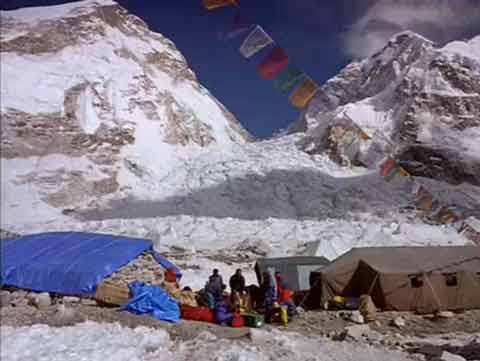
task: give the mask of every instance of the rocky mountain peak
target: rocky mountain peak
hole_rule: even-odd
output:
[[[372,167],[389,154],[397,157],[413,175],[426,176],[455,183],[469,182],[480,185],[480,160],[479,156],[480,122],[480,75],[479,36],[467,42],[454,42],[442,48],[435,47],[428,39],[409,31],[398,34],[391,39],[382,50],[360,62],[353,62],[323,86],[301,119],[292,127],[292,131],[304,132],[306,136],[300,147],[311,153],[327,152],[338,153],[337,145],[333,151],[331,137],[337,124],[342,123],[345,128],[345,119],[357,132],[360,128],[368,138],[358,141],[348,140],[348,155],[333,157]]]
[[[161,141],[173,145],[183,145],[194,144],[206,146],[213,142],[241,142],[249,137],[232,115],[211,96],[197,81],[194,73],[190,70],[186,61],[171,41],[159,34],[150,31],[142,20],[132,15],[113,1],[86,1],[45,8],[24,9],[2,12],[2,95],[2,113],[6,120],[5,135],[2,140],[6,157],[36,155],[34,150],[45,150],[51,142],[56,143],[51,137],[53,128],[63,133],[69,145],[64,144],[62,150],[53,145],[54,150],[47,153],[67,151],[70,146],[70,153],[75,153],[75,143],[86,141],[95,142],[95,137],[105,140],[103,134],[112,133],[109,137],[117,137],[121,134],[125,135],[120,143],[133,143],[136,127],[134,119],[140,118],[158,125]],[[178,87],[195,94],[199,99],[191,104],[185,95],[182,99],[172,90]],[[216,115],[212,117],[200,108],[215,107]],[[45,128],[46,124],[50,124],[48,134],[38,133],[35,129]],[[23,138],[21,142],[11,142],[14,134]],[[25,91],[30,87],[37,91]],[[19,69],[18,64],[26,66]],[[15,78],[15,82],[7,81]]]

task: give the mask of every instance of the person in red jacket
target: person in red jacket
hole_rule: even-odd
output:
[[[287,306],[288,317],[291,319],[297,314],[296,307],[292,297],[293,293],[288,287],[284,281],[282,277],[280,272],[276,272],[275,277],[277,285],[277,296],[278,304]]]

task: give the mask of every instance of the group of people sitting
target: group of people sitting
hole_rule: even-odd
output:
[[[280,273],[272,270],[263,273],[260,287],[253,285],[246,286],[245,279],[240,268],[229,279],[230,294],[227,291],[227,287],[224,283],[218,269],[214,269],[203,289],[196,293],[189,287],[180,288],[174,270],[168,270],[165,274],[162,286],[180,305],[182,309],[193,308],[207,308],[213,312],[216,322],[220,324],[231,324],[235,322],[235,318],[242,314],[254,312],[264,314],[266,323],[274,321],[275,317],[282,308],[286,310],[290,320],[297,314],[295,305],[292,298],[293,292],[289,290]]]

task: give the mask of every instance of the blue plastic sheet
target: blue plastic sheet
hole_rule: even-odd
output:
[[[180,319],[180,309],[177,302],[169,296],[167,292],[161,288],[157,286],[148,285],[141,282],[132,282],[129,286],[133,298],[125,305],[120,309],[139,315],[151,315],[154,319],[172,322],[178,322]]]
[[[1,269],[1,284],[5,285],[42,292],[50,292],[71,295],[94,294],[97,285],[114,272],[144,252],[152,249],[152,240],[129,238],[111,235],[73,232],[55,232],[38,234],[26,236],[13,240],[5,240],[0,243],[2,256]],[[179,269],[157,254],[156,259],[161,264]]]

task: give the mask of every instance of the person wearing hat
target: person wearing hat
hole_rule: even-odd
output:
[[[219,273],[218,269],[214,269],[212,275],[210,275],[209,280],[207,283],[206,287],[205,287],[208,292],[212,294],[217,301],[222,299],[222,294],[226,287],[223,281],[222,277]]]

